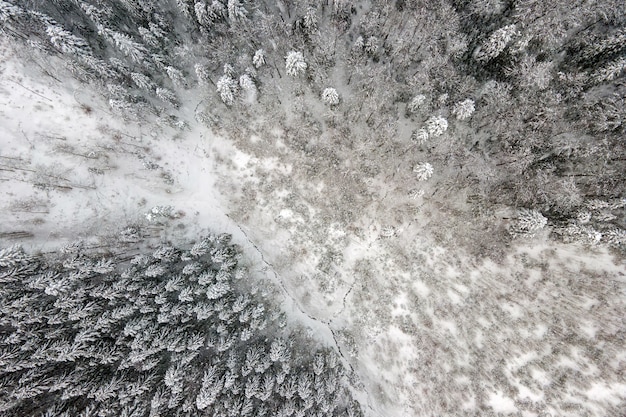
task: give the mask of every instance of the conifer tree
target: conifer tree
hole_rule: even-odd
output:
[[[287,74],[294,77],[298,77],[304,74],[307,68],[307,65],[304,59],[302,52],[296,51],[290,51],[285,58],[286,62],[286,70]]]

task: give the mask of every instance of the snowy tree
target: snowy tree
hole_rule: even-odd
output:
[[[410,103],[408,104],[407,109],[409,113],[416,113],[420,107],[424,104],[426,98],[423,94],[419,94],[415,96],[414,96]]]
[[[109,105],[113,111],[123,118],[128,119],[136,119],[138,116],[138,110],[133,103],[125,99],[120,99],[110,98],[109,101]]]
[[[599,83],[610,81],[612,81],[617,78],[626,71],[626,58],[622,57],[611,62],[595,71],[593,75],[594,80]]]
[[[243,74],[243,75],[239,77],[239,87],[240,87],[245,91],[256,91],[256,86],[255,86],[251,76],[247,74]]]
[[[213,0],[211,4],[207,8],[207,12],[210,20],[214,22],[219,20],[227,15],[227,9],[221,1],[217,0]],[[241,6],[238,2],[232,3],[233,9],[233,16],[236,17],[239,10],[237,10],[237,6]],[[245,12],[245,9],[242,11]]]
[[[375,36],[369,36],[364,44],[364,48],[365,52],[372,56],[375,56],[378,52],[380,40]]]
[[[428,179],[432,176],[434,171],[432,166],[431,164],[426,162],[427,163],[422,163],[418,164],[413,168],[413,172],[417,174],[416,176],[418,181],[424,181]]]
[[[189,253],[193,257],[191,258],[196,258],[206,254],[210,251],[213,245],[210,239],[205,238],[199,242],[193,245],[193,246]],[[205,274],[212,274],[208,270]]]
[[[242,5],[240,0],[228,0],[228,16],[231,21],[236,21],[245,19],[247,14],[247,10]]]
[[[585,210],[578,212],[576,218],[578,223],[582,224],[586,224],[589,223],[592,217],[592,213],[586,210]]]
[[[140,73],[132,72],[130,75],[133,81],[138,87],[147,91],[154,91],[156,90],[156,86],[149,77],[145,75]]]
[[[298,379],[298,395],[301,399],[305,400],[311,396],[312,392],[312,382],[309,374],[305,373],[301,373]]]
[[[148,45],[154,48],[158,48],[160,45],[160,41],[158,37],[151,31],[147,28],[143,27],[139,27],[138,31],[143,41]]]
[[[447,130],[448,126],[448,122],[444,117],[440,116],[431,116],[426,122],[426,129],[430,136],[436,137],[440,136]]]
[[[105,33],[109,34],[114,43],[120,51],[137,63],[141,63],[144,59],[147,53],[147,49],[140,43],[132,39],[132,37],[128,35],[110,30],[106,30]]]
[[[220,95],[221,100],[228,106],[231,106],[234,102],[237,95],[238,89],[238,84],[229,74],[224,74],[218,81],[216,85],[217,91]]]
[[[278,338],[273,341],[270,347],[269,356],[270,360],[275,362],[279,361],[283,362],[289,360],[289,357],[287,349],[287,345],[283,339]]]
[[[313,364],[313,371],[315,375],[321,375],[324,371],[325,362],[324,357],[321,353],[319,353],[315,356]]]
[[[502,53],[507,46],[518,33],[517,29],[515,25],[508,25],[493,32],[483,44],[474,51],[474,58],[480,62],[487,62],[495,58]]]
[[[151,265],[145,270],[144,274],[148,277],[152,278],[162,276],[166,274],[167,270],[164,266],[160,265]]]
[[[391,238],[397,236],[398,232],[396,228],[394,226],[389,225],[381,227],[380,233],[380,237],[385,238]]]
[[[213,370],[208,371],[210,372],[205,372],[202,382],[202,385],[200,390],[196,397],[196,405],[199,410],[203,410],[210,406],[210,405],[214,404],[220,394],[223,387],[223,380],[216,377]]]
[[[336,90],[336,89],[330,87],[323,90],[322,95],[322,101],[326,104],[330,106],[337,105],[339,102],[339,95]]]
[[[318,19],[316,9],[312,7],[309,7],[306,13],[303,18],[303,25],[307,32],[308,33],[313,33],[318,27]]]
[[[87,69],[87,74],[91,75],[94,74],[104,80],[118,80],[120,77],[119,71],[111,65],[101,59],[88,55],[81,55],[77,57],[77,64],[80,64],[80,69]],[[74,69],[74,66],[69,67]]]
[[[0,267],[12,267],[20,263],[26,262],[28,258],[25,253],[22,247],[18,245],[15,245],[8,248],[4,248],[0,250]]]
[[[6,22],[24,14],[24,10],[19,7],[4,0],[0,0],[0,22]]]
[[[165,71],[168,76],[176,86],[181,87],[186,85],[185,77],[182,71],[172,66],[166,66]]]
[[[265,53],[263,49],[258,49],[255,53],[252,60],[253,64],[255,68],[259,68],[264,65],[265,65],[266,62],[265,57]]]
[[[535,59],[527,56],[523,58],[518,66],[508,72],[513,75],[517,75],[520,86],[525,89],[533,89],[544,90],[548,88],[552,77],[553,64],[550,62],[539,62]]]
[[[425,192],[423,189],[414,189],[409,192],[409,198],[413,200],[417,200],[422,197],[424,196]]]
[[[605,233],[603,237],[604,239],[609,245],[617,247],[622,247],[626,246],[626,230],[621,229],[617,228],[612,228]]]
[[[524,209],[520,209],[517,214],[509,229],[511,233],[517,236],[527,236],[531,237],[544,228],[547,224],[547,220],[538,210]]]
[[[413,131],[411,135],[411,140],[419,145],[426,143],[429,137],[429,134],[427,130],[423,128],[421,128]]]
[[[246,398],[250,398],[255,397],[259,394],[260,385],[261,381],[259,375],[254,375],[249,379],[248,379],[244,389],[244,394]]]
[[[236,74],[235,69],[230,63],[226,63],[223,67],[223,72],[224,74],[234,78],[236,78]]]
[[[304,59],[302,52],[294,51],[290,51],[286,57],[286,68],[287,74],[291,76],[296,77],[303,75],[307,69],[307,65]]]
[[[46,32],[50,38],[51,43],[61,50],[61,52],[78,55],[91,55],[91,49],[85,40],[78,37],[59,26],[53,25],[47,26]]]
[[[194,5],[194,10],[196,18],[199,24],[203,26],[208,26],[212,21],[209,15],[207,5],[204,1],[196,1]]]
[[[174,212],[174,208],[172,206],[162,205],[151,207],[150,211],[145,214],[145,218],[150,222],[158,222],[161,220],[177,218],[177,214]]]
[[[179,106],[178,100],[174,92],[166,88],[158,87],[156,89],[156,94],[158,98],[165,102],[170,104],[175,107]]]
[[[474,100],[468,98],[468,99],[462,101],[456,104],[451,112],[456,115],[457,120],[464,120],[469,118],[474,113],[475,109],[475,105]]]
[[[230,285],[226,283],[222,282],[216,282],[207,288],[206,293],[206,297],[210,300],[215,300],[220,298],[226,295],[230,292]]]
[[[211,73],[209,67],[206,65],[200,64],[196,64],[194,67],[196,75],[201,86],[206,86],[212,83],[211,78]]]
[[[354,43],[353,44],[352,49],[359,52],[363,50],[365,46],[365,42],[363,36],[358,36]]]
[[[252,78],[249,74],[244,74],[239,77],[239,85],[244,93],[246,94],[246,98],[248,102],[252,102],[256,99],[257,89],[255,84]]]
[[[502,0],[473,0],[469,5],[469,6],[473,12],[489,16],[498,14],[502,12],[505,6],[505,2]]]

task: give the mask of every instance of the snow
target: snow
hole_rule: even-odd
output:
[[[548,376],[547,372],[541,370],[536,368],[532,368],[531,373],[532,378],[536,380],[540,385],[541,386],[545,386],[549,384],[551,382]]]
[[[537,359],[539,357],[538,353],[534,351],[529,351],[531,352],[526,352],[516,357],[512,358],[509,362],[509,368],[516,370],[524,366],[532,361]]]
[[[544,397],[541,391],[536,392],[521,384],[517,384],[516,386],[518,390],[517,398],[522,399],[527,399],[533,402],[538,402],[543,401]]]
[[[513,319],[517,319],[522,318],[524,314],[522,309],[521,306],[512,304],[513,303],[502,303],[501,308],[509,314]]]
[[[611,386],[603,383],[595,383],[587,390],[586,394],[589,401],[596,402],[608,402],[615,406],[617,405],[626,398],[626,384],[622,383],[615,384]]]
[[[412,289],[420,296],[424,298],[427,298],[430,293],[430,290],[426,284],[422,281],[418,279],[415,279],[412,285]]]
[[[579,328],[582,334],[584,334],[587,338],[591,339],[595,338],[596,335],[599,329],[598,328],[594,323],[586,320],[582,320],[579,324]]]
[[[358,398],[370,406],[370,416],[419,416],[481,413],[488,406],[497,414],[537,415],[515,401],[525,399],[555,415],[565,414],[568,397],[576,398],[590,415],[601,417],[606,405],[622,405],[626,390],[621,371],[626,361],[626,348],[616,337],[623,328],[625,270],[605,250],[586,251],[577,246],[549,243],[541,237],[509,249],[502,260],[476,259],[450,241],[431,233],[449,228],[449,208],[426,193],[419,206],[401,211],[396,190],[389,190],[383,177],[371,177],[366,190],[351,188],[357,183],[342,183],[342,176],[303,175],[300,170],[302,160],[288,153],[283,128],[243,138],[247,145],[212,133],[192,119],[186,131],[139,122],[124,122],[110,112],[104,100],[66,77],[62,83],[19,64],[12,56],[4,56],[0,81],[0,190],[3,196],[2,244],[17,242],[43,252],[79,239],[107,238],[128,224],[142,224],[149,235],[161,240],[194,240],[204,229],[231,233],[245,254],[253,273],[274,283],[291,321],[305,323],[321,342],[337,347],[363,386]],[[157,205],[170,205],[183,216],[161,225],[144,225],[143,215]],[[338,202],[343,194],[354,195],[365,208],[346,221],[337,212],[358,203]],[[554,383],[562,371],[578,373],[582,381],[566,380],[561,388]],[[32,186],[36,178],[61,181],[44,190]],[[17,240],[5,237],[16,231],[33,235]],[[380,234],[385,225],[395,228],[391,237]],[[597,350],[608,353],[594,358],[585,352]],[[255,152],[255,147],[272,147],[271,153]],[[184,104],[180,114],[193,114]],[[148,170],[146,160],[159,166]]]
[[[170,205],[183,214],[185,228],[157,227],[162,239],[173,239],[185,242],[196,239],[203,230],[231,233],[234,242],[240,245],[257,276],[272,278],[272,274],[262,257],[243,229],[230,218],[223,192],[218,186],[223,175],[229,175],[228,169],[218,165],[218,160],[230,160],[237,172],[249,176],[247,166],[254,158],[236,149],[228,140],[207,133],[204,128],[192,122],[190,132],[182,132],[167,128],[155,131],[139,123],[124,122],[109,113],[103,100],[82,90],[71,80],[62,84],[53,80],[30,75],[27,69],[15,60],[9,59],[4,61],[0,85],[6,86],[1,93],[0,135],[4,138],[0,154],[1,159],[19,161],[19,167],[56,166],[68,177],[71,191],[39,191],[17,175],[2,180],[0,187],[3,194],[11,196],[3,208],[31,199],[46,208],[45,223],[32,227],[39,215],[35,213],[9,210],[3,219],[1,233],[25,230],[35,233],[32,239],[19,242],[36,250],[48,251],[81,239],[85,240],[117,233],[127,225],[140,223],[144,213],[158,205]],[[303,322],[312,327],[319,338],[329,345],[335,345],[334,337],[325,325],[303,314],[299,306],[285,295],[284,304],[292,319]],[[59,144],[70,145],[78,152],[85,154],[94,150],[103,154],[92,164],[107,167],[104,175],[89,175],[86,170],[92,159],[54,151]],[[165,184],[154,171],[145,169],[140,157],[155,160],[163,169],[173,173],[175,184]],[[272,159],[261,161],[264,167],[289,173],[289,166],[278,167]],[[88,113],[81,111],[81,103],[94,109]]]
[[[504,396],[502,392],[499,391],[491,394],[488,403],[493,410],[498,413],[510,414],[514,413],[518,411],[513,400],[511,398]]]

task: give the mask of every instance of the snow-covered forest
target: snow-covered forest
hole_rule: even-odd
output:
[[[626,403],[626,6],[622,0],[363,0],[0,0],[0,416],[410,416],[623,417]]]

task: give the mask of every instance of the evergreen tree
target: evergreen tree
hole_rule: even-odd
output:
[[[290,51],[285,58],[286,62],[286,70],[287,74],[294,77],[298,77],[304,74],[307,68],[307,65],[304,59],[302,52],[294,51]]]
[[[328,105],[333,106],[333,105],[337,105],[339,102],[339,95],[335,89],[330,87],[323,90],[322,95],[322,101]]]

